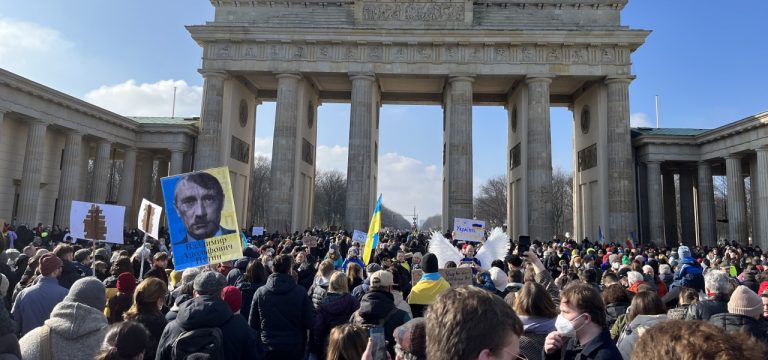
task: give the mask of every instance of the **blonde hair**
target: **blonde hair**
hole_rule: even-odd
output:
[[[340,293],[349,293],[347,278],[344,273],[337,271],[331,276],[328,290],[329,292]]]

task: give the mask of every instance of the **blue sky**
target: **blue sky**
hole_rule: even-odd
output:
[[[125,115],[170,116],[173,86],[179,88],[177,115],[195,115],[199,114],[202,79],[197,71],[200,65],[201,50],[188,34],[184,25],[205,23],[213,18],[213,8],[208,0],[123,0],[119,1],[87,0],[0,1],[0,66],[46,85]],[[768,2],[763,0],[740,0],[737,5],[710,4],[700,0],[631,0],[623,13],[622,23],[631,27],[652,30],[646,44],[633,54],[635,80],[630,87],[632,120],[637,124],[655,124],[654,95],[660,95],[662,127],[713,128],[768,109],[768,72],[765,65],[768,49],[765,44],[764,14],[768,13]],[[441,109],[437,106],[383,106],[381,114],[380,155],[382,162],[379,177],[385,203],[404,213],[410,213],[414,206],[423,218],[440,210],[440,183],[442,140]],[[506,115],[502,107],[478,107],[473,110],[474,175],[476,188],[484,179],[505,173]],[[325,104],[319,108],[318,166],[346,171],[346,148],[348,141],[348,104]],[[553,164],[571,171],[571,114],[566,109],[552,108]],[[264,103],[257,112],[256,153],[270,154],[274,117],[274,104]]]

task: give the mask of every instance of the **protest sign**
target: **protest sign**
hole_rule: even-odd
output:
[[[304,245],[308,247],[317,247],[318,242],[320,238],[313,236],[309,235],[305,235],[302,239]]]
[[[356,230],[354,230],[352,240],[359,243],[364,244],[366,244],[365,243],[367,239],[367,233],[362,231]]]
[[[146,199],[142,199],[142,202],[139,208],[138,217],[138,229],[154,239],[158,239],[158,235],[162,210],[162,207],[151,202]]]
[[[221,167],[201,171],[188,173],[162,178],[161,183],[171,238],[171,250],[174,256],[176,271],[208,264],[214,264],[242,258],[243,244],[239,233],[228,167]]]
[[[462,267],[458,268],[447,268],[439,269],[438,271],[445,280],[453,287],[468,285],[472,285],[472,269],[468,267]],[[423,274],[422,270],[417,269],[411,271],[412,279],[412,284],[415,285],[419,280]]]
[[[120,244],[124,242],[123,235],[125,207],[121,206],[75,201],[72,201],[70,213],[70,233],[73,238],[83,239],[93,241],[101,241]]]
[[[480,220],[456,218],[454,220],[454,240],[461,240],[475,242],[481,242],[484,238],[485,221]]]
[[[260,236],[264,235],[264,227],[253,227],[252,230],[252,236]]]

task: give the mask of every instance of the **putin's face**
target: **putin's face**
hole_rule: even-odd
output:
[[[206,189],[193,182],[186,180],[182,180],[177,185],[175,191],[175,205],[177,212],[181,218],[189,234],[196,239],[200,240],[212,237],[218,232],[223,205],[223,199],[217,196],[216,192],[212,189]]]

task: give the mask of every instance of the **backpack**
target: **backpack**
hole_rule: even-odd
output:
[[[703,269],[700,264],[684,264],[681,270],[681,286],[696,289],[694,290],[705,291],[705,286],[703,273]]]
[[[386,315],[382,318],[375,324],[366,324],[364,319],[360,315],[358,310],[354,314],[354,323],[362,327],[367,330],[369,330],[374,327],[385,327],[386,323],[398,312],[399,308],[395,307]]]
[[[184,332],[173,342],[172,347],[171,358],[175,360],[184,360],[193,354],[208,354],[210,359],[224,360],[223,345],[223,334],[220,328],[200,328]]]

